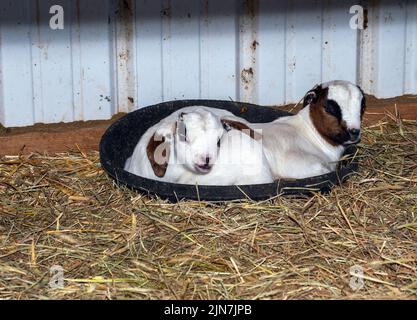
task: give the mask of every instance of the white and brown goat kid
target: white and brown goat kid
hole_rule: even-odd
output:
[[[261,142],[258,141],[261,136],[243,123],[222,118],[204,107],[194,106],[180,109],[147,130],[138,143],[132,155],[125,164],[125,170],[142,177],[173,183],[208,185],[224,185],[266,183],[273,181],[272,175],[266,161]],[[234,116],[225,111],[222,115]]]
[[[349,82],[339,80],[325,83],[316,86],[305,95],[302,109],[295,115],[280,118],[270,123],[264,124],[252,124],[252,128],[262,128],[263,142],[265,153],[272,172],[275,179],[284,178],[305,178],[324,174],[334,170],[346,147],[350,144],[357,143],[360,139],[361,122],[365,107],[365,98],[361,88]]]

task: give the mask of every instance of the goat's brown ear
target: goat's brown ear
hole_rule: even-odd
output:
[[[320,99],[323,92],[323,89],[321,85],[315,85],[311,90],[306,93],[303,99],[303,108],[310,104],[314,104],[315,103]]]
[[[162,177],[165,175],[168,165],[170,154],[170,142],[166,140],[164,136],[158,135],[155,133],[150,139],[146,148],[147,156],[150,162],[152,168],[154,172],[157,177]]]
[[[259,140],[262,138],[262,134],[259,133],[254,130],[247,125],[241,122],[233,120],[225,119],[221,119],[221,121],[226,130],[235,129],[241,131],[246,134],[250,136],[251,138],[255,140]]]

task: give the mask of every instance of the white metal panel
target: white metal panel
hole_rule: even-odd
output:
[[[204,99],[210,99],[237,100],[238,95],[236,82],[238,76],[236,75],[238,59],[236,54],[237,46],[237,41],[236,25],[237,21],[236,12],[236,0],[200,0],[201,5],[200,12],[200,70],[201,74],[200,83],[200,97]]]
[[[1,65],[2,59],[2,49],[1,51],[2,45],[2,32],[1,28],[2,26],[0,23],[0,125],[5,123],[5,107],[3,95],[3,73]],[[0,8],[0,19],[2,19],[3,15],[3,8]]]
[[[360,83],[365,92],[372,94],[379,98],[385,98],[397,96],[405,94],[417,94],[417,50],[416,46],[417,42],[417,3],[413,1],[396,1],[380,0],[376,6],[370,6],[368,10],[368,28],[362,32],[361,41],[358,50],[361,57],[358,73]]]
[[[379,10],[379,14],[377,42],[377,58],[375,62],[377,63],[377,69],[376,86],[375,91],[379,96],[383,98],[402,95],[404,92],[404,84],[403,80],[405,76],[404,72],[405,62],[405,49],[406,7],[404,2],[381,0]]]
[[[405,42],[406,40],[405,49],[405,63],[404,68],[405,72],[404,85],[404,93],[412,94],[417,92],[417,1],[408,1],[406,11],[406,29]]]
[[[286,62],[286,11],[287,7],[285,1],[268,0],[260,2],[259,34],[255,44],[258,56],[257,57],[259,62],[258,69],[258,103],[266,105],[274,105],[285,104],[286,100],[285,91],[286,91],[285,80],[285,76],[287,67]]]
[[[84,119],[84,110],[83,106],[84,96],[82,76],[81,55],[80,22],[80,9],[79,2],[74,1],[72,4],[70,13],[71,15],[71,22],[70,26],[71,34],[71,45],[72,53],[71,57],[72,77],[72,91],[73,97],[74,119],[76,121],[80,121]]]
[[[199,1],[177,0],[173,1],[167,0],[163,0],[163,8],[166,8],[166,14],[163,14],[162,25],[162,53],[163,75],[163,96],[165,100],[184,99],[188,97],[199,97],[200,91],[200,63],[199,14]]]
[[[350,6],[356,4],[356,0],[345,3],[337,0],[326,1],[326,3],[323,7],[322,46],[322,82],[328,81],[336,79],[340,79],[357,82],[358,46],[358,30],[347,27],[351,17],[349,10]]]
[[[74,115],[72,85],[72,76],[71,59],[72,57],[70,36],[71,38],[70,28],[65,28],[62,30],[52,30],[49,26],[49,20],[51,15],[49,13],[51,6],[58,4],[62,6],[65,11],[69,12],[71,7],[70,1],[42,0],[44,1],[31,2],[30,10],[32,17],[32,23],[38,22],[38,29],[31,29],[31,45],[33,81],[34,108],[35,122],[50,123],[69,122],[74,120]]]
[[[163,100],[162,53],[162,29],[161,14],[164,14],[161,1],[156,0],[138,0],[136,3],[136,17],[135,22],[136,28],[136,54],[137,76],[137,89],[136,106],[141,107],[157,103]]]
[[[227,0],[104,0],[48,0],[36,1],[26,0],[12,1],[0,1],[0,122],[7,126],[21,126],[41,122],[53,122],[110,118],[115,113],[128,111],[165,100],[203,98],[240,100],[269,105],[279,105],[299,101],[307,90],[319,82],[334,79],[345,79],[360,83],[366,92],[381,97],[390,97],[406,93],[417,94],[417,2],[401,0],[371,1],[367,8],[368,27],[362,31],[349,28],[349,8],[357,1],[317,0]],[[50,5],[63,5],[65,13],[65,30],[53,30],[49,29]]]
[[[285,80],[286,88],[285,92],[286,96],[285,103],[296,102],[301,99],[307,90],[311,89],[314,84],[321,82],[322,38],[322,4],[320,0],[309,1],[297,0],[295,1],[289,1],[288,5],[286,27],[286,67]]]
[[[114,111],[113,103],[115,99],[114,94],[114,75],[111,71],[114,57],[110,54],[112,51],[110,38],[112,34],[111,27],[109,23],[109,14],[110,4],[108,1],[96,0],[76,0],[79,7],[79,50],[80,56],[74,58],[80,61],[76,63],[80,68],[74,77],[81,80],[81,88],[82,114],[84,120],[103,119],[107,119],[111,117]]]
[[[16,7],[15,1],[1,1],[0,15],[1,27],[1,45],[0,49],[1,53],[2,97],[2,105],[0,106],[3,110],[3,124],[6,126],[22,126],[29,125],[34,123],[33,97],[32,80],[30,32],[31,29],[29,4],[30,0],[20,1],[21,7]]]

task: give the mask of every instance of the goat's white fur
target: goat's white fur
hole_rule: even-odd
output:
[[[318,133],[310,118],[310,106],[307,106],[294,116],[283,117],[276,120],[274,122],[262,125],[264,151],[274,177],[277,179],[284,178],[300,179],[320,175],[335,170],[337,163],[344,151],[344,146],[334,146],[325,141],[322,136]],[[256,129],[259,125],[252,126]]]

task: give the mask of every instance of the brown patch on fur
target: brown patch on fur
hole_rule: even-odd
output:
[[[250,136],[250,137],[255,140],[259,140],[263,137],[262,136],[261,134],[256,132],[251,128],[245,124],[241,122],[232,120],[224,119],[221,120],[221,121],[223,125],[225,124],[229,126],[234,129],[241,131],[246,134]]]
[[[168,162],[170,154],[170,149],[169,142],[165,142],[165,137],[162,136],[160,139],[157,139],[156,134],[154,134],[149,141],[146,150],[149,161],[154,172],[157,177],[163,177],[165,174],[168,166]],[[161,156],[167,160],[161,161],[162,159],[155,159],[157,148],[162,145],[163,150]]]
[[[341,143],[337,141],[337,137],[342,136],[346,134],[346,124],[343,120],[340,124],[338,119],[325,111],[325,105],[327,98],[328,88],[324,89],[320,88],[316,91],[318,92],[318,97],[317,101],[310,104],[310,116],[314,126],[323,138],[329,143],[334,146],[340,145]]]

